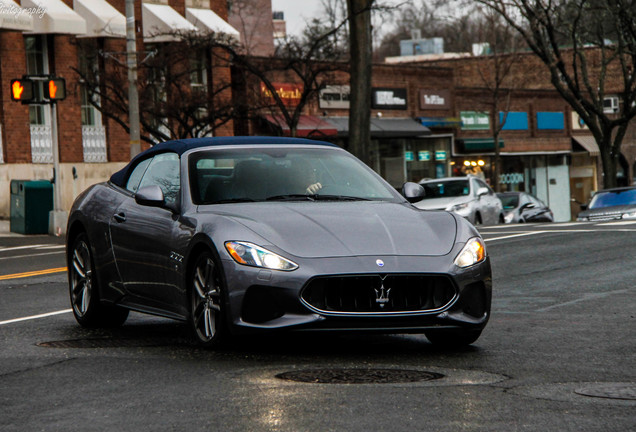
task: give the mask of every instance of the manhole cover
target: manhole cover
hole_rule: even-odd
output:
[[[94,338],[90,339],[65,340],[44,342],[37,343],[36,346],[51,348],[118,348],[141,347],[147,347],[167,345],[169,343],[165,340],[147,339],[123,339],[101,338]]]
[[[636,400],[636,383],[600,383],[598,384],[592,384],[575,390],[575,394],[592,397],[612,399],[627,400]]]
[[[405,383],[427,381],[443,378],[445,376],[439,373],[424,371],[396,369],[362,369],[351,368],[347,369],[320,369],[293,371],[277,374],[276,378],[298,382],[311,383],[334,384],[354,384],[377,383]]]

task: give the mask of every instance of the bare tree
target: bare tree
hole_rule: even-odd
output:
[[[604,187],[613,187],[617,185],[617,167],[622,143],[629,123],[636,115],[636,13],[636,0],[587,0],[565,1],[503,0],[477,0],[498,13],[519,32],[530,48],[549,69],[552,84],[564,99],[579,115],[589,128],[599,146],[604,172]],[[604,101],[608,94],[617,94],[623,107],[618,114],[608,113],[604,110]]]
[[[350,101],[349,132],[349,147],[351,152],[367,164],[371,163],[369,148],[370,138],[371,92],[372,58],[371,10],[376,0],[347,0],[349,16],[348,17],[350,29],[350,86],[351,90]]]
[[[512,95],[517,90],[523,87],[529,81],[532,71],[520,71],[522,56],[519,52],[521,42],[514,29],[507,24],[499,15],[492,11],[486,10],[480,14],[478,37],[481,42],[485,43],[487,54],[483,59],[476,63],[478,74],[483,88],[487,94],[487,98],[480,98],[475,101],[476,106],[482,106],[489,116],[493,134],[494,152],[494,184],[496,192],[501,192],[501,187],[499,180],[501,172],[500,141],[500,135],[506,124],[508,112],[510,111]]]
[[[196,37],[192,35],[179,35],[180,41],[149,46],[146,58],[140,62],[139,75],[140,119],[144,133],[141,138],[150,144],[172,138],[185,138],[211,135],[234,117],[234,109],[231,97],[231,81],[215,76],[215,69],[211,67],[212,49],[220,44],[233,44],[228,38],[220,35],[216,36]],[[92,63],[102,63],[101,68],[89,67],[76,69],[87,95],[88,102],[104,115],[120,125],[128,132],[128,95],[126,83],[126,65],[121,60],[121,53],[105,53],[92,44],[79,40],[80,55],[86,58],[101,59]],[[229,63],[218,65],[229,69]]]

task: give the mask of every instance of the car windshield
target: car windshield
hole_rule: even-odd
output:
[[[421,183],[425,190],[425,199],[450,197],[467,196],[470,192],[468,180],[449,180],[447,181],[438,181]]]
[[[224,150],[206,150],[193,153],[189,159],[190,180],[193,202],[199,204],[266,201],[369,200],[388,200],[399,202],[403,200],[399,194],[365,165],[347,153],[329,148],[285,148],[279,147],[251,148]]]
[[[517,207],[519,202],[519,196],[517,195],[511,195],[499,194],[498,196],[501,200],[504,209],[513,209]]]
[[[589,207],[591,209],[606,207],[626,205],[636,205],[636,189],[625,189],[627,190],[605,191],[599,192],[593,197]]]

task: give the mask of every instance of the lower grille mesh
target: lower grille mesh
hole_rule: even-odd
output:
[[[454,299],[456,292],[453,284],[449,278],[444,276],[424,275],[356,275],[348,276],[320,277],[311,280],[303,290],[301,295],[304,301],[315,309],[326,312],[371,313],[406,312],[417,312],[437,310],[446,306]]]

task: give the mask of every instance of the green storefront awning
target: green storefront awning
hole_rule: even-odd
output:
[[[480,151],[494,151],[495,147],[494,143],[494,139],[483,138],[467,138],[463,139],[459,139],[458,142],[463,145],[463,149],[467,152],[469,151],[473,152]],[[504,148],[504,140],[500,139],[499,142],[499,148]]]

